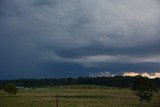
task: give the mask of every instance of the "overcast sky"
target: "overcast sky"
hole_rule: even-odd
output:
[[[0,79],[34,78],[69,77],[88,76],[93,73],[94,74],[100,72],[109,72],[118,75],[126,71],[143,72],[147,72],[151,73],[160,71],[160,0],[0,0]]]

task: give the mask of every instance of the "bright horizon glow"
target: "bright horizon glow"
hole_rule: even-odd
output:
[[[129,76],[133,77],[139,75],[144,76],[142,77],[147,77],[151,79],[158,78],[160,78],[160,72],[150,73],[145,72],[141,73],[131,72],[124,72],[123,76]]]

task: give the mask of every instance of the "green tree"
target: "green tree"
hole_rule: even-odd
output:
[[[17,89],[15,85],[16,84],[10,83],[8,84],[6,84],[5,88],[4,86],[4,91],[8,93],[9,95],[16,94],[17,93]]]
[[[132,87],[132,91],[135,91],[135,93],[139,98],[140,105],[144,102],[150,102],[152,100],[153,94],[154,92],[158,92],[158,91],[152,84],[152,83],[149,78],[140,76],[140,75],[136,76],[135,75],[134,81]]]

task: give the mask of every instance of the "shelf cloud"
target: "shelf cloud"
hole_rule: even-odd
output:
[[[109,72],[120,73],[126,70],[137,70],[137,72],[144,70],[151,72],[155,72],[159,70],[160,56],[160,17],[160,4],[159,0],[123,0],[119,1],[115,0],[45,0],[0,0],[0,78],[4,79],[11,78],[39,78],[53,76],[65,76],[65,74],[72,76],[83,76],[88,74],[93,71],[100,72],[102,69]],[[147,65],[152,65],[151,67],[147,67]]]

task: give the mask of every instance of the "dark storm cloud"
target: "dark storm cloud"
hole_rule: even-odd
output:
[[[123,0],[119,1],[115,0],[47,0],[0,0],[0,66],[0,74],[5,75],[10,75],[9,78],[23,77],[22,75],[36,75],[41,78],[44,75],[48,76],[48,74],[58,72],[59,70],[59,75],[66,71],[70,76],[71,74],[72,68],[77,67],[77,71],[97,71],[108,69],[112,72],[120,72],[120,69],[126,70],[124,66],[121,68],[113,70],[110,64],[125,64],[128,69],[133,64],[137,66],[137,71],[142,67],[147,63],[160,64],[160,50],[159,52],[160,44],[160,5],[159,0]],[[54,66],[58,63],[58,67],[49,67],[45,65],[47,64]],[[149,72],[154,70],[148,68]],[[65,68],[66,64],[70,68]],[[154,69],[158,70],[157,65]],[[81,76],[86,73],[82,72]]]

